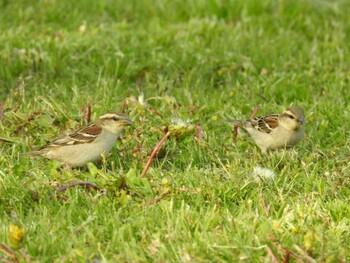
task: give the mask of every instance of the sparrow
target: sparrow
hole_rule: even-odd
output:
[[[38,155],[53,160],[59,161],[72,166],[84,166],[86,163],[100,160],[103,154],[105,155],[109,153],[118,138],[120,137],[124,127],[127,126],[132,125],[132,121],[124,114],[111,112],[101,116],[91,123],[86,126],[79,129],[65,137],[54,141],[51,143],[42,147],[37,150],[26,153],[24,154]]]
[[[304,111],[300,107],[294,106],[289,108],[280,114],[272,114],[247,120],[245,121],[233,120],[232,124],[243,128],[252,138],[258,147],[261,149],[262,153],[266,153],[270,149],[287,148],[295,145],[303,138],[305,129],[304,122]]]

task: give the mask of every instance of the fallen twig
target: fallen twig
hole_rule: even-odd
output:
[[[294,247],[301,255],[302,258],[304,262],[312,263],[316,263],[316,260],[309,256],[307,252],[302,249],[302,248],[295,244]]]
[[[65,202],[68,202],[69,200],[69,198],[62,195],[60,195],[57,193],[56,192],[56,196],[59,200],[60,199]]]
[[[29,115],[23,124],[19,125],[14,132],[14,134],[16,134],[34,119],[38,116],[42,115],[43,114],[45,113],[40,111],[36,111],[29,114]]]
[[[7,253],[9,257],[14,261],[11,262],[20,262],[18,256],[14,253],[12,249],[9,248],[9,247],[2,243],[0,243],[0,247],[3,251]]]
[[[149,109],[149,112],[152,114],[156,115],[160,117],[163,117],[161,113],[158,111],[153,109]]]
[[[294,258],[294,259],[303,261],[302,257],[296,254],[296,253],[289,249],[284,247],[279,244],[276,244],[275,242],[275,248],[279,250],[280,251],[285,253],[285,257],[283,261],[285,263],[289,262],[290,257]]]
[[[104,194],[105,194],[108,192],[104,189],[99,188],[96,184],[88,182],[75,182],[71,183],[62,185],[56,189],[55,194],[57,198],[61,199],[65,202],[66,202],[70,199],[66,197],[58,194],[59,193],[61,193],[65,191],[69,188],[71,188],[77,186],[83,186],[86,190],[90,190],[88,189],[92,188]]]
[[[271,262],[275,263],[279,263],[279,262],[278,260],[269,246],[266,246],[265,249],[270,257],[271,258]]]
[[[131,154],[133,154],[141,151],[142,149],[142,147],[138,147],[134,148],[131,152]]]
[[[159,202],[167,196],[172,192],[174,191],[174,192],[178,191],[177,192],[196,193],[198,192],[194,189],[190,188],[181,187],[179,188],[175,188],[171,190],[169,190],[163,193],[161,196],[149,201],[148,204],[151,205]]]
[[[0,143],[3,142],[5,142],[14,143],[15,141],[11,139],[0,137]]]
[[[260,106],[255,106],[255,108],[254,108],[252,113],[249,119],[251,119],[255,118],[255,117],[258,112],[260,108]]]
[[[30,256],[28,255],[24,249],[21,249],[20,252],[23,257],[27,263],[30,262],[31,262]]]
[[[73,183],[66,184],[59,187],[56,191],[56,193],[63,192],[69,188],[71,188],[77,186],[82,186],[86,188],[84,189],[90,190],[88,189],[92,188],[96,190],[101,192],[106,191],[100,188],[95,184],[90,182],[71,182]]]
[[[167,192],[164,192],[161,196],[149,201],[148,204],[150,205],[155,204],[159,202],[164,198],[171,192],[169,191],[165,191]]]
[[[149,158],[143,171],[141,175],[141,178],[144,178],[157,152],[160,148],[166,139],[170,136],[170,132],[168,130],[165,135],[163,137],[157,144],[153,150]]]
[[[287,248],[285,251],[285,257],[283,261],[283,263],[288,263],[290,258],[291,253],[290,252]]]
[[[199,109],[199,106],[195,105],[191,106],[190,106],[189,110],[189,114],[192,115],[195,111]]]
[[[55,193],[56,197],[66,202],[70,199],[64,196],[58,194],[62,192],[63,192],[70,188],[77,186],[81,186],[88,190],[91,188],[92,188],[104,194],[108,193],[107,192],[107,190],[99,188],[96,184],[89,182],[73,182],[71,183],[59,186],[56,190]]]

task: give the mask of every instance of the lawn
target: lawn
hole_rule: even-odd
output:
[[[128,1],[68,0],[9,1],[0,0],[0,262],[307,262],[350,262],[350,104],[350,2],[345,0],[195,0],[191,1],[133,0]],[[125,112],[135,123],[126,129],[109,155],[99,163],[89,163],[85,169],[68,169],[46,159],[22,155],[86,124],[91,110],[91,120],[109,111]],[[304,139],[292,149],[271,151],[264,156],[247,136],[241,135],[235,143],[228,119],[247,119],[258,104],[260,108],[258,115],[281,112],[289,106],[298,105],[306,111],[306,134]],[[141,174],[153,149],[167,130],[171,133],[160,149],[143,179]],[[95,187],[71,186],[79,182],[87,182]]]

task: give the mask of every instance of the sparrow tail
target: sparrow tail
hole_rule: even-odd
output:
[[[41,155],[42,153],[42,151],[29,151],[31,152],[26,152],[19,154],[24,156],[27,155]]]
[[[228,122],[234,126],[238,126],[243,127],[245,122],[246,121],[236,120],[229,120]]]

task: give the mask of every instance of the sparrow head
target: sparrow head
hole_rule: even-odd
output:
[[[100,128],[105,129],[115,134],[119,134],[123,129],[125,125],[126,126],[132,125],[133,122],[125,115],[121,113],[120,113],[110,112],[112,113],[107,113],[101,116],[95,121],[96,125],[102,127]]]
[[[304,112],[301,108],[296,106],[292,106],[287,109],[280,115],[279,120],[280,118],[280,123],[286,127],[293,130],[297,130],[304,126]]]

